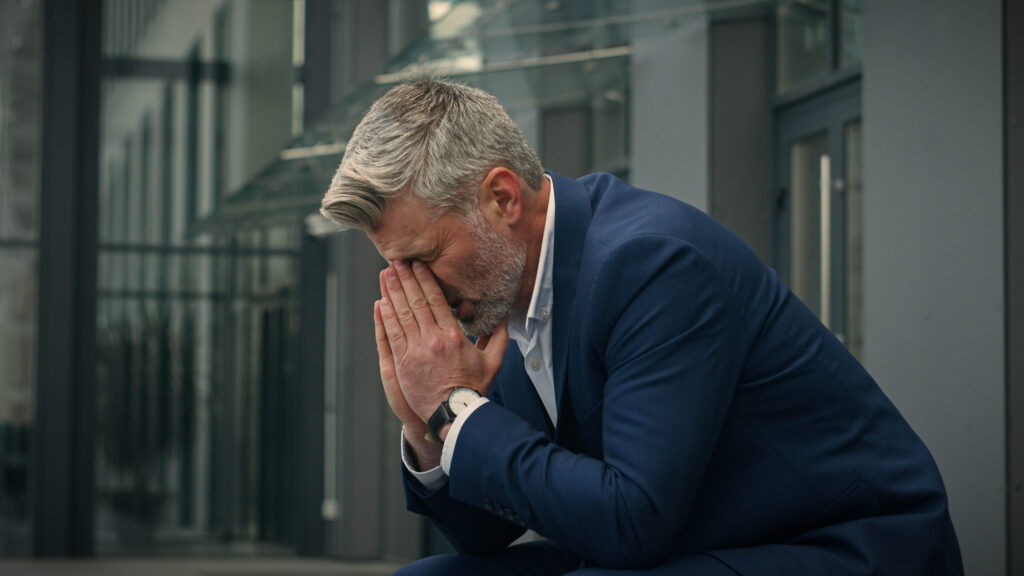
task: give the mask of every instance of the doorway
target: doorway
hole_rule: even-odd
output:
[[[792,290],[855,355],[860,356],[862,343],[861,323],[862,311],[862,224],[861,209],[863,192],[861,151],[862,131],[860,92],[859,83],[851,83],[792,105],[780,111],[777,116],[776,169],[777,178],[776,259],[779,274]]]

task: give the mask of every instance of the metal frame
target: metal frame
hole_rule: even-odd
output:
[[[144,79],[188,80],[194,77],[200,81],[212,80],[218,83],[228,82],[231,73],[230,66],[226,61],[219,59],[208,61],[126,58],[106,58],[102,60],[101,70],[104,77],[123,77],[135,79]]]
[[[44,2],[43,99],[41,185],[41,215],[38,315],[38,376],[31,487],[33,553],[38,556],[91,555],[93,543],[93,415],[95,347],[99,121],[101,53],[101,0]]]
[[[776,247],[775,262],[780,275],[789,282],[791,269],[790,252],[790,217],[791,211],[789,190],[790,174],[789,150],[791,143],[816,133],[823,132],[828,133],[828,148],[832,161],[832,179],[845,179],[844,127],[861,117],[860,84],[844,82],[818,97],[787,108],[777,114],[776,141],[776,181],[780,195],[776,221]],[[838,334],[845,334],[846,290],[845,278],[846,258],[846,194],[834,192],[830,214],[833,225],[830,236],[832,260],[830,300],[834,303],[827,324]]]
[[[330,83],[331,73],[331,0],[305,0],[305,33],[304,62],[302,70],[303,94],[303,126],[308,127],[327,110],[331,102],[331,87]]]
[[[1024,230],[1020,225],[1024,220],[1024,40],[1018,32],[1024,28],[1024,6],[1021,2],[1003,1],[1004,143],[1004,182],[1005,188],[1004,211],[1005,248],[1006,348],[1007,495],[1007,572],[1013,576],[1024,576],[1024,356],[1021,352],[1024,347]]]
[[[322,556],[325,551],[325,523],[321,510],[325,482],[324,465],[325,394],[326,328],[327,240],[304,233],[300,262],[299,346],[298,355],[298,413],[302,415],[298,423],[298,464],[306,472],[300,476],[292,516],[295,526],[293,543],[298,554],[304,556]]]

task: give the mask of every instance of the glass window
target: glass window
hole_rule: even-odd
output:
[[[840,0],[839,40],[840,56],[839,66],[843,68],[859,64],[862,59],[862,0]]]
[[[292,508],[297,467],[274,466],[294,451],[294,402],[285,401],[295,385],[297,245],[299,221],[270,235],[254,224],[251,235],[267,242],[241,242],[232,231],[197,226],[219,206],[218,200],[254,177],[292,134],[292,59],[293,6],[291,2],[196,3],[171,0],[146,4],[109,0],[105,3],[104,54],[144,65],[149,59],[181,63],[158,75],[137,75],[145,66],[129,66],[103,79],[100,157],[100,242],[98,258],[95,536],[98,554],[230,553],[288,552],[294,543]]]
[[[0,554],[28,554],[29,514],[28,492],[36,381],[36,342],[37,320],[39,205],[40,198],[41,78],[41,2],[29,0],[20,2],[0,2],[0,158],[0,373],[3,377],[0,387]]]
[[[829,47],[832,37],[829,31],[829,2],[825,0],[814,1],[804,0],[784,0],[776,7],[776,33],[777,91],[781,93],[788,92],[809,82],[826,76],[831,68]]]

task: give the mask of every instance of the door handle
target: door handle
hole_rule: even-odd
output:
[[[820,283],[821,319],[825,326],[830,328],[831,308],[831,204],[831,164],[829,155],[823,154],[820,159],[820,246],[821,250],[820,257]]]

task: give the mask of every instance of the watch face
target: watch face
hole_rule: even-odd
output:
[[[449,407],[454,415],[458,415],[481,395],[474,390],[469,388],[456,388],[450,395],[448,401]]]

